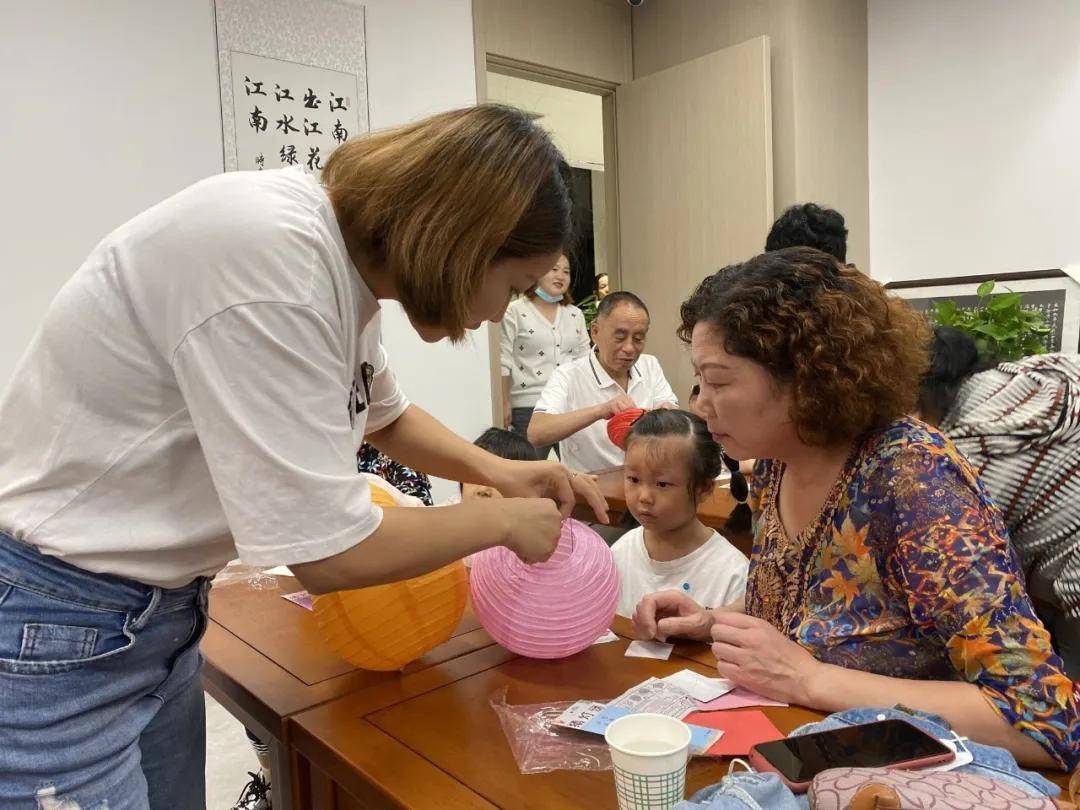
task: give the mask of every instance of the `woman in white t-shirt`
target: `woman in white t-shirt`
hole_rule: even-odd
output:
[[[504,408],[504,427],[526,437],[534,406],[556,368],[587,355],[590,343],[584,315],[572,302],[570,263],[564,254],[538,283],[509,305],[501,325],[500,355]],[[539,458],[547,458],[554,445],[536,448]]]
[[[206,623],[207,580],[234,556],[251,565],[289,564],[304,587],[316,594],[411,577],[490,546],[504,544],[530,563],[550,556],[577,491],[602,515],[605,505],[594,482],[555,463],[503,461],[456,436],[400,392],[380,341],[378,298],[397,300],[424,341],[461,340],[466,330],[501,318],[513,294],[531,288],[557,262],[571,231],[571,207],[565,163],[547,135],[518,110],[481,105],[346,143],[331,154],[320,181],[296,169],[223,174],[200,182],[136,217],[105,238],[58,294],[0,403],[0,771],[0,807],[75,797],[81,806],[202,808],[204,728],[197,645]],[[402,463],[440,477],[491,485],[510,497],[432,509],[379,510],[354,460],[363,438]]]
[[[620,443],[625,451],[625,497],[628,509],[641,525],[622,536],[612,547],[621,582],[617,614],[631,618],[640,599],[652,593],[675,590],[688,595],[701,604],[720,607],[744,597],[749,561],[718,532],[704,525],[697,517],[698,504],[712,492],[723,465],[721,451],[701,418],[684,410],[661,409],[646,412],[636,420]]]

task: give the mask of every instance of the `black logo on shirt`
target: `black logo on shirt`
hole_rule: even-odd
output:
[[[365,402],[370,404],[371,398],[371,391],[374,375],[374,366],[366,361],[361,364],[361,374],[364,390]]]
[[[355,378],[350,388],[348,403],[348,409],[351,427],[355,428],[356,417],[366,410],[371,400],[371,392],[374,375],[374,368],[371,363],[363,362],[360,368],[360,380],[362,391]]]

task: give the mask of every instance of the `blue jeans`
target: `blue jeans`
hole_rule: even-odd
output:
[[[1060,793],[1060,788],[1036,772],[1023,769],[1019,766],[1011,753],[1002,748],[969,741],[965,744],[973,755],[973,763],[959,768],[959,772],[974,774],[1002,782],[1036,796],[1057,797]],[[808,724],[793,731],[792,736],[873,722],[880,719],[902,719],[915,725],[936,738],[950,737],[951,727],[942,717],[922,712],[909,713],[897,708],[884,709],[859,708],[835,713],[817,723]]]
[[[807,810],[809,803],[807,794],[794,795],[774,774],[738,772],[723,778],[721,782],[700,790],[690,799],[679,804],[675,810]],[[978,775],[1011,785],[1034,796],[1055,797],[1061,793],[1057,786],[1037,773],[1023,770],[1007,750],[968,741],[966,745],[973,755],[973,762],[959,768],[958,772]],[[944,719],[920,711],[912,714],[896,709],[859,708],[836,713],[819,722],[805,725],[793,731],[789,737],[893,718],[903,719],[915,725],[937,738],[950,737],[950,728]]]
[[[795,796],[775,774],[738,771],[724,777],[722,781],[699,791],[690,799],[679,803],[674,810],[807,810],[808,804],[804,796]]]
[[[91,573],[40,553],[0,532],[0,810],[102,810],[200,809],[205,807],[205,724],[198,643],[206,626],[206,603],[210,583],[203,577],[180,589],[164,589],[121,578]]]

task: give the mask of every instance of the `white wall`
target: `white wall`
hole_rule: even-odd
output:
[[[869,128],[871,268],[875,277],[888,280],[1042,269],[1061,266],[1080,258],[1080,4],[1073,0],[869,0]]]
[[[487,100],[516,107],[536,116],[537,123],[547,131],[570,165],[591,170],[602,171],[604,167],[603,109],[602,96],[488,71],[487,76]]]
[[[370,121],[372,129],[383,128],[447,109],[475,104],[476,96],[471,0],[366,0],[366,18]],[[431,346],[422,343],[397,305],[388,302],[383,321],[384,344],[404,390],[412,401],[431,412],[459,434],[471,440],[491,424],[491,385],[486,327],[468,336],[463,345],[455,348],[445,342]],[[436,499],[444,499],[457,493],[456,484],[435,480]]]
[[[106,3],[88,3],[83,0],[51,0],[46,3],[6,3],[0,33],[0,76],[7,77],[9,111],[0,130],[0,175],[5,179],[0,212],[0,306],[0,388],[4,387],[52,297],[102,237],[138,212],[197,180],[223,170],[222,143],[213,9],[210,0],[112,0]]]
[[[0,388],[5,386],[53,295],[101,237],[136,213],[195,181],[223,170],[214,16],[211,0],[115,0],[93,3],[78,0],[7,4],[0,32],[0,73],[14,90],[0,130],[0,174],[4,179],[0,249]],[[382,128],[475,101],[475,68],[470,0],[367,0],[366,5],[370,118],[372,128]],[[393,305],[384,319],[387,349],[408,395],[465,436],[473,437],[489,423],[490,395],[486,334],[480,333],[462,348],[423,346]]]

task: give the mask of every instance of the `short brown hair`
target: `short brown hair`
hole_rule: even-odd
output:
[[[470,302],[481,288],[488,266],[501,259],[529,257],[561,250],[569,239],[572,226],[569,169],[550,137],[522,111],[498,105],[483,105],[439,114],[401,128],[375,133],[345,143],[332,152],[321,179],[333,204],[350,250],[356,250],[385,269],[393,278],[402,306],[416,322],[443,327],[454,340],[463,337]]]
[[[741,264],[728,266],[705,280],[682,305],[679,337],[687,343],[696,324],[707,323],[719,332],[727,352],[761,363],[776,380],[792,385],[792,421],[801,440],[820,446],[855,439],[871,430],[881,428],[914,409],[921,378],[927,368],[929,328],[923,316],[853,266],[845,266],[831,256],[813,248],[793,247],[762,254]]]

